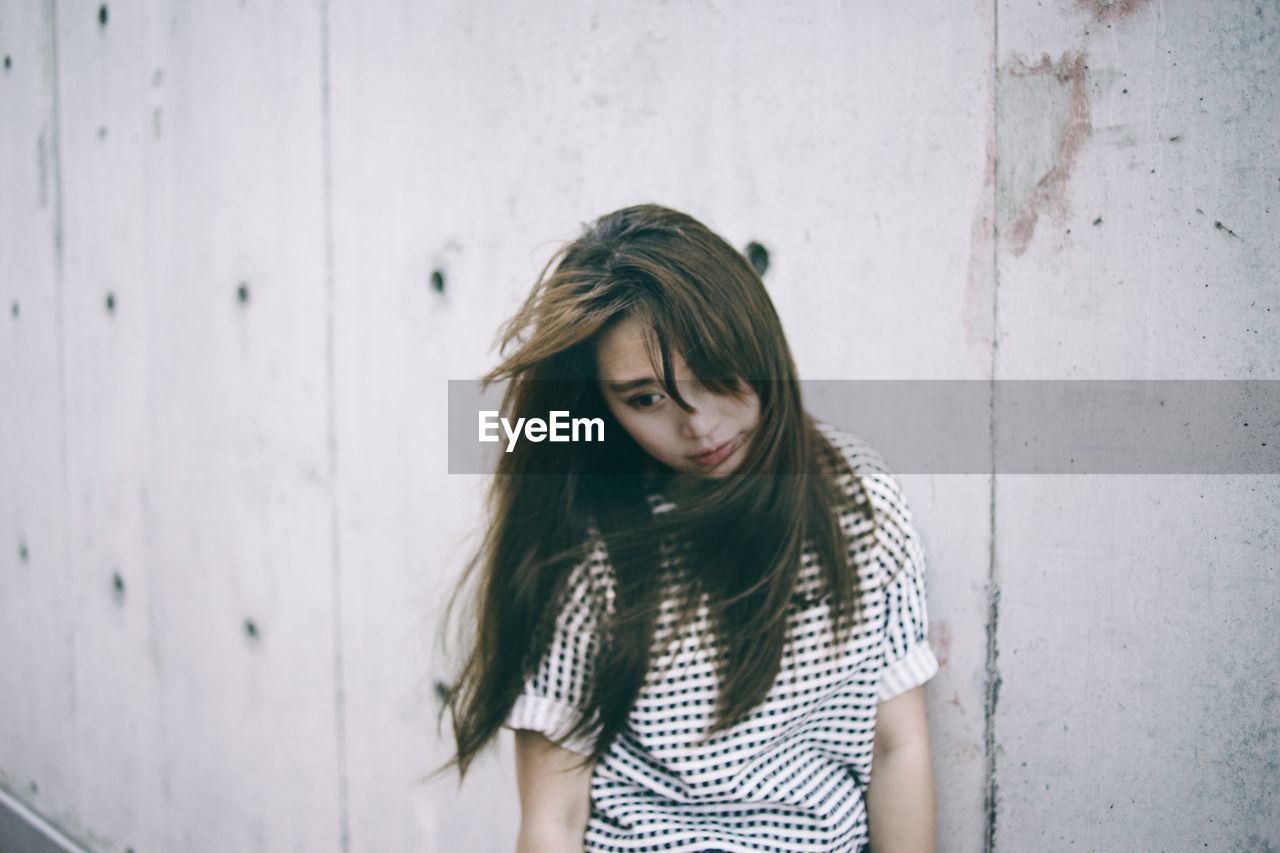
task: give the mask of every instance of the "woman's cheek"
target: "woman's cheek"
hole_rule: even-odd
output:
[[[660,461],[671,464],[671,451],[670,444],[663,420],[659,417],[654,417],[651,422],[644,424],[644,446],[649,453]]]

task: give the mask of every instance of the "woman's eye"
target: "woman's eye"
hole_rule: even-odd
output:
[[[627,400],[627,404],[635,409],[642,410],[653,408],[658,402],[661,395],[654,393],[648,393],[635,396]]]

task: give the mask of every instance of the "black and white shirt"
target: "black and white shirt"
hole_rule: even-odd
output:
[[[584,838],[585,851],[859,851],[869,840],[864,795],[871,774],[877,704],[929,680],[940,666],[929,644],[924,551],[902,489],[877,452],[854,433],[818,421],[819,429],[847,458],[863,489],[846,473],[839,482],[854,508],[869,497],[878,525],[850,508],[841,510],[841,524],[864,591],[862,617],[843,648],[832,648],[829,605],[822,597],[804,595],[818,588],[818,569],[811,553],[805,555],[779,674],[766,698],[734,727],[702,742],[714,714],[715,670],[699,639],[710,631],[705,604],[696,623],[673,635],[674,608],[664,610],[654,635],[659,651],[622,732],[594,768],[591,780],[592,807]],[[571,574],[572,596],[559,616],[553,642],[506,719],[507,728],[537,730],[568,749],[589,754],[591,741],[563,736],[581,711],[597,643],[597,627],[614,602],[609,563],[602,543]],[[655,513],[671,507],[657,494],[649,500]]]

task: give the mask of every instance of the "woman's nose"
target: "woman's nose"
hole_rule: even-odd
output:
[[[685,436],[693,440],[702,441],[715,437],[715,431],[717,424],[713,406],[699,395],[687,395],[686,400],[694,410],[684,413],[683,425]]]
[[[708,441],[714,437],[714,423],[704,410],[698,410],[693,413],[688,414],[685,420],[685,436],[691,440],[703,443]]]

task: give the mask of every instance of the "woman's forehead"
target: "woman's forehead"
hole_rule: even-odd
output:
[[[661,379],[660,373],[661,367],[656,335],[651,325],[638,317],[628,317],[615,325],[602,335],[597,344],[596,357],[598,372],[602,381],[620,382],[645,378]],[[679,352],[673,350],[670,354],[672,369],[678,381],[688,377],[687,365]]]

